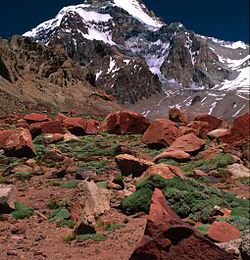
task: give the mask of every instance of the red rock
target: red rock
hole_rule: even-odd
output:
[[[229,130],[229,129],[224,128],[221,128],[213,130],[208,133],[207,132],[207,136],[211,138],[212,139],[216,139],[222,137],[227,134],[228,134]]]
[[[196,117],[194,121],[196,121],[207,122],[208,124],[208,132],[212,131],[212,130],[220,128],[222,126],[223,120],[219,119],[214,116],[210,115],[200,115]]]
[[[209,147],[209,148],[205,150],[200,152],[197,158],[198,159],[211,159],[215,157],[217,156],[215,155],[219,155],[218,154],[223,152],[223,150],[217,147]]]
[[[59,113],[58,114],[56,118],[56,121],[58,121],[62,123],[63,123],[63,121],[67,118],[69,118],[63,114]]]
[[[172,121],[165,119],[156,119],[155,121],[151,123],[151,124],[143,136],[143,142],[148,145],[156,146],[160,145],[161,146],[166,146],[164,147],[171,145],[176,139],[178,137],[182,134],[181,133],[180,131]]]
[[[97,134],[99,130],[100,126],[100,122],[97,121],[92,119],[88,119],[87,121],[86,119],[86,123],[85,132],[87,134]]]
[[[205,145],[205,143],[204,141],[193,134],[187,134],[176,139],[175,141],[166,151],[182,150],[183,151],[190,154],[199,152],[199,151],[203,149]]]
[[[250,128],[250,114],[248,113],[238,117],[234,120],[233,125],[230,131],[219,139],[221,141],[225,143],[227,143],[233,146],[244,144],[249,138]]]
[[[180,110],[178,108],[174,107],[175,108],[171,108],[169,112],[169,119],[174,122],[183,123],[187,122],[187,118],[185,114]]]
[[[195,135],[199,136],[197,137],[205,138],[207,137],[207,133],[209,133],[211,131],[209,125],[209,123],[208,122],[198,121],[194,121],[190,123],[186,126],[194,130]]]
[[[33,138],[34,137],[43,133],[44,134],[65,134],[65,131],[63,127],[59,121],[50,121],[48,122],[34,123],[30,125],[30,130],[32,134]]]
[[[141,177],[143,178],[147,177],[151,175],[157,175],[162,177],[166,179],[170,179],[176,176],[177,176],[182,179],[184,179],[184,175],[179,167],[172,166],[164,164],[158,164],[149,167],[146,172],[145,171]]]
[[[2,148],[7,156],[20,157],[31,157],[35,156],[35,148],[32,142],[32,138],[29,130],[27,129],[20,129],[22,128],[15,130],[6,130],[0,131],[0,148],[1,150]]]
[[[181,150],[174,150],[172,151],[165,151],[158,155],[152,160],[155,162],[156,162],[162,159],[172,159],[179,162],[184,162],[189,160],[190,159],[190,155],[187,153]]]
[[[137,158],[131,155],[126,154],[122,154],[115,157],[115,161],[121,171],[123,175],[128,175],[132,174],[134,177],[138,177],[142,175],[150,166],[155,165],[152,162]]]
[[[137,246],[129,260],[140,260],[144,259],[149,260],[153,259],[158,260],[187,260],[191,259],[196,260],[216,260],[233,259],[232,255],[226,252],[210,242],[206,239],[199,236],[198,232],[193,228],[187,224],[176,215],[166,203],[164,195],[160,190],[156,189],[153,194],[148,218],[144,235],[142,239]]]
[[[73,134],[77,136],[85,135],[86,133],[85,128],[86,130],[87,125],[86,120],[85,120],[81,118],[72,118],[66,117],[68,118],[64,119],[63,124],[67,130],[68,130]]]
[[[184,135],[192,133],[196,135],[197,137],[199,133],[199,131],[190,127],[184,126],[180,126],[179,128],[181,132],[181,135]]]
[[[215,222],[209,226],[206,236],[210,239],[216,242],[228,242],[232,240],[235,240],[240,238],[240,232],[238,229],[226,222]]]
[[[109,114],[104,121],[101,126],[101,130],[112,134],[142,134],[146,131],[150,124],[150,121],[142,115],[138,113],[132,111],[126,110],[122,111],[117,111],[119,112]]]
[[[64,135],[59,133],[54,133],[56,134],[46,134],[45,133],[44,138],[46,142],[46,143],[50,144],[52,143],[56,143],[60,141],[64,140]]]
[[[32,113],[30,114],[28,114],[24,116],[24,119],[29,123],[42,122],[47,121],[49,120],[48,116],[44,114]]]

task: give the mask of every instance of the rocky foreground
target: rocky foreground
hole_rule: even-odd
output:
[[[232,125],[211,115],[200,115],[191,123],[180,110],[173,108],[169,114],[169,119],[157,119],[152,122],[140,114],[130,111],[120,111],[108,115],[105,119],[97,118],[83,118],[75,113],[69,115],[59,114],[51,118],[45,114],[11,115],[0,119],[0,259],[86,259],[90,260],[143,259],[196,259],[213,260],[236,259],[249,259],[249,180],[250,176],[249,163],[249,114],[245,114],[235,119]]]

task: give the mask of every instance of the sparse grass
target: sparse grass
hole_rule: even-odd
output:
[[[117,229],[119,229],[123,226],[121,224],[113,223],[99,220],[97,221],[97,225],[101,228],[106,231],[113,231]]]
[[[197,227],[197,229],[200,233],[204,235],[204,233],[205,235],[209,227],[209,225],[207,224],[203,225],[201,225]]]
[[[60,227],[68,227],[72,229],[73,227],[74,229],[75,223],[74,221],[70,219],[71,220],[62,220],[59,224]]]
[[[60,185],[61,188],[68,189],[73,189],[77,187],[81,181],[79,180],[72,180],[70,181],[69,181]]]
[[[24,204],[17,202],[15,204],[15,210],[11,212],[11,214],[14,218],[19,219],[30,218],[28,217],[32,216],[34,212],[32,207],[24,205]]]
[[[107,189],[108,181],[101,181],[103,182],[98,182],[96,183],[98,187],[105,189]]]
[[[76,240],[79,241],[91,240],[97,242],[99,242],[107,240],[107,236],[103,234],[85,234],[83,235],[78,235],[76,236]]]
[[[32,173],[30,172],[16,172],[14,176],[19,180],[28,180],[32,178]]]
[[[197,161],[191,161],[187,164],[181,167],[184,173],[190,173],[194,170],[197,169],[205,171],[214,170],[218,169],[219,168],[224,168],[233,163],[234,161],[234,160],[230,154],[226,154],[220,153],[213,158],[209,160],[205,159]]]
[[[8,183],[8,180],[4,177],[0,176],[0,184],[4,184]]]
[[[250,186],[250,177],[242,177],[241,179],[240,177],[240,182],[245,185]]]
[[[81,165],[85,167],[93,170],[96,171],[97,174],[99,174],[106,171],[108,168],[108,164],[112,161],[108,160],[102,160],[98,161],[91,161],[83,164]]]
[[[66,234],[62,236],[62,241],[67,244],[71,241],[73,241],[75,238],[76,237],[72,234]]]

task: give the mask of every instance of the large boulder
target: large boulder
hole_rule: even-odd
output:
[[[21,129],[13,130],[6,130],[0,131],[0,149],[3,149],[6,156],[11,156],[20,158],[25,157],[29,158],[35,156],[35,148],[32,142],[32,137],[30,132],[28,129],[24,129],[20,128]]]
[[[164,164],[158,164],[151,166],[147,169],[146,173],[145,171],[141,177],[143,178],[147,177],[151,175],[157,175],[162,177],[166,179],[170,179],[176,176],[177,176],[182,179],[184,179],[184,175],[179,167],[172,166]]]
[[[89,135],[90,135],[94,134],[93,135],[98,133],[100,126],[100,122],[97,121],[93,119],[87,119],[86,122],[85,133]]]
[[[182,150],[175,150],[171,151],[165,151],[156,156],[153,160],[155,162],[156,162],[162,159],[172,159],[178,162],[185,162],[189,160],[190,159],[190,155]]]
[[[224,221],[222,222],[215,222],[209,226],[206,236],[210,239],[215,242],[227,242],[233,240],[239,239],[240,237],[240,231],[235,227]]]
[[[193,129],[195,135],[199,136],[197,137],[206,138],[207,136],[207,132],[208,134],[211,130],[210,126],[209,128],[209,123],[204,121],[192,121],[194,122],[190,122],[187,126],[189,129]],[[192,133],[191,130],[190,133]]]
[[[110,198],[108,190],[99,187],[92,181],[90,182],[86,181],[82,181],[78,186],[75,196],[72,200],[72,205],[70,205],[71,218],[77,222],[75,229],[75,233],[79,234],[90,233],[94,232],[96,225],[96,219],[106,211],[110,209]]]
[[[153,122],[152,122],[150,126],[144,134],[142,139],[145,144],[152,146],[158,146],[167,147],[171,145],[181,134],[180,130],[177,127],[174,122],[171,121],[167,119],[157,119]]]
[[[148,128],[150,124],[150,121],[142,115],[138,113],[132,111],[126,110],[122,111],[117,111],[119,112],[109,114],[104,121],[101,126],[101,131],[106,132],[113,134],[143,134]]]
[[[8,185],[0,185],[0,214],[7,213],[8,213],[14,209],[15,207],[14,202],[15,204],[15,199],[14,186]]]
[[[29,123],[33,123],[40,122],[49,121],[49,117],[47,115],[43,114],[35,113],[30,113],[32,114],[28,114],[24,116],[24,119]]]
[[[63,120],[63,124],[65,128],[71,132],[73,134],[77,136],[85,135],[86,133],[87,124],[86,120],[85,120],[81,118],[73,118],[67,117],[67,118]]]
[[[175,140],[174,143],[165,151],[170,151],[181,150],[187,153],[191,154],[196,153],[200,151],[204,148],[205,144],[205,142],[201,139],[199,138],[195,135],[191,133],[180,137]]]
[[[122,173],[122,174],[126,176],[132,174],[134,178],[135,177],[138,177],[142,175],[150,166],[154,165],[155,164],[151,162],[143,159],[137,158],[131,155],[127,154],[122,154],[115,157],[115,161]]]
[[[223,135],[220,139],[221,142],[227,143],[230,145],[234,146],[243,144],[247,141],[249,140],[250,126],[250,114],[248,113],[247,113],[235,119],[231,128],[228,132],[227,134]]]
[[[216,139],[222,137],[228,133],[228,129],[226,128],[220,128],[213,130],[207,133],[207,136],[212,139]]]
[[[173,109],[172,107],[169,111],[169,119],[174,122],[181,123],[185,123],[187,122],[187,118],[185,114],[179,109],[175,107]]]
[[[238,179],[236,178],[248,177],[249,179],[250,175],[250,170],[243,165],[241,164],[236,163],[231,165],[230,164],[227,168],[227,171],[231,174],[233,178]]]
[[[212,131],[212,130],[220,128],[222,126],[223,120],[219,119],[214,116],[210,115],[200,115],[196,117],[194,121],[207,122],[208,124],[208,129],[207,127],[208,132]]]
[[[137,246],[129,260],[153,259],[158,260],[187,260],[191,259],[196,260],[232,260],[233,258],[230,254],[217,247],[206,239],[201,237],[196,230],[182,221],[171,209],[166,202],[163,193],[158,189],[156,189],[153,194],[148,218],[144,235],[142,239]]]
[[[37,123],[32,123],[30,126],[30,131],[32,135],[33,138],[41,134],[65,134],[65,131],[61,123],[58,121],[50,120],[52,121]]]

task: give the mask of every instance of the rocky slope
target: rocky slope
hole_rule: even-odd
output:
[[[82,65],[87,65],[96,76],[96,85],[116,97],[123,104],[137,103],[139,99],[144,101],[133,107],[148,116],[155,117],[163,114],[172,106],[176,105],[187,111],[194,113],[207,112],[220,116],[233,117],[248,110],[247,102],[249,93],[249,46],[241,42],[232,43],[198,35],[188,30],[180,23],[167,24],[160,20],[139,1],[135,0],[127,1],[116,0],[100,1],[87,1],[83,4],[63,8],[56,17],[39,25],[24,35],[49,45],[59,44],[63,45],[70,57]],[[177,95],[178,99],[173,101]]]
[[[219,260],[230,259],[244,260],[249,259],[249,181],[249,125],[250,115],[246,114],[235,119],[232,125],[228,125],[220,119],[209,115],[200,116],[193,121],[188,121],[186,115],[177,109],[171,109],[168,119],[149,120],[140,114],[130,111],[120,111],[110,114],[101,122],[78,115],[74,117],[60,113],[53,119],[45,114],[10,115],[0,118],[0,259],[46,259],[127,260],[144,259],[145,254],[150,259],[164,260],[169,259]]]
[[[25,37],[14,36],[8,40],[0,39],[0,110],[2,114],[15,111],[17,113],[32,110],[54,112],[59,110],[66,111],[77,110],[86,115],[94,114],[105,116],[108,112],[120,109],[114,98],[101,91],[93,87],[94,83],[94,77],[86,67],[80,66],[69,58],[66,52],[59,46],[52,46],[48,47],[41,43],[36,43]]]

